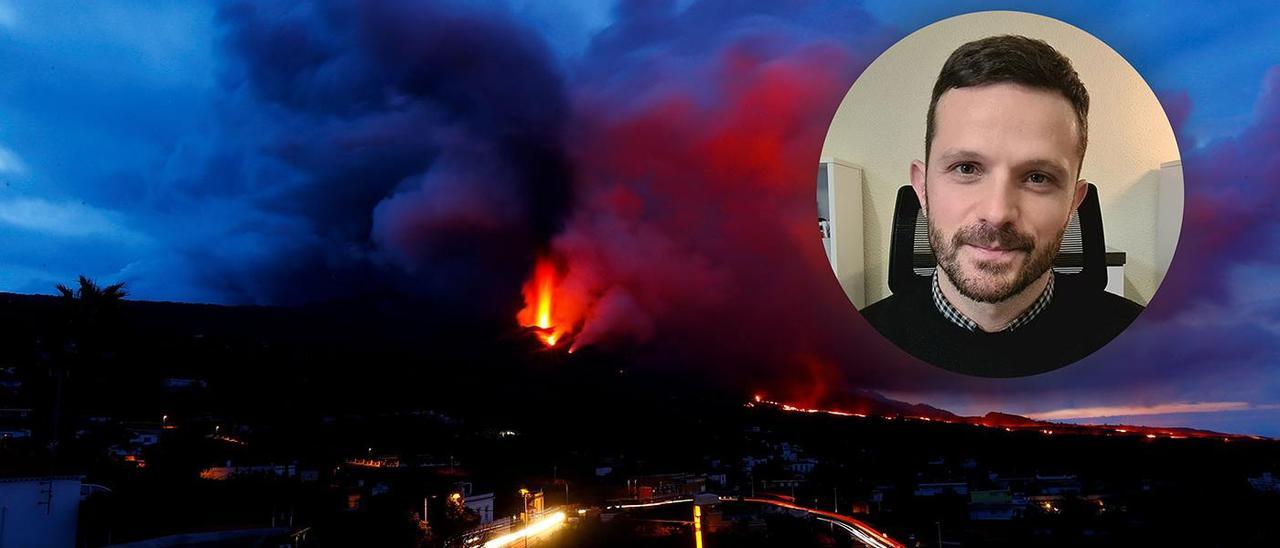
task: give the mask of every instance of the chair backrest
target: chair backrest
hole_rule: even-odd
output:
[[[899,188],[894,212],[891,240],[888,282],[891,292],[900,293],[917,284],[928,284],[937,264],[928,240],[927,219],[912,187],[908,185]],[[1088,182],[1089,189],[1078,209],[1072,214],[1053,268],[1060,276],[1087,288],[1105,289],[1107,282],[1105,240],[1096,186]]]

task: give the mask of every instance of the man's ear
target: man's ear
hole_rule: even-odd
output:
[[[922,209],[924,210],[926,216],[928,215],[925,185],[926,177],[926,165],[918,160],[911,162],[910,173],[910,177],[911,183]]]
[[[1076,183],[1073,202],[1071,211],[1076,211],[1087,195],[1089,183],[1086,179],[1079,179]]]

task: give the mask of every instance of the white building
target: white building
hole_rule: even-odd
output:
[[[468,495],[463,502],[466,508],[478,514],[480,518],[480,524],[486,524],[492,522],[494,518],[493,514],[494,496],[493,492],[488,493]]]
[[[0,478],[0,547],[49,548],[70,548],[75,545],[77,528],[78,508],[81,496],[81,476],[45,476],[36,477]]]

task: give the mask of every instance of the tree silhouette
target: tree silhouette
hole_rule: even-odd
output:
[[[72,334],[82,336],[90,334],[92,329],[99,327],[103,320],[111,320],[118,311],[119,303],[127,294],[123,282],[101,287],[88,277],[81,275],[78,280],[80,286],[74,290],[62,283],[55,286],[63,298],[63,302],[72,313],[67,318],[69,327],[73,327]]]
[[[109,345],[118,322],[120,303],[127,294],[123,282],[102,287],[82,274],[78,279],[78,287],[74,289],[60,283],[56,287],[61,296],[61,328],[54,348],[51,353],[54,357],[50,369],[55,381],[55,392],[52,413],[52,430],[49,447],[55,456],[62,437],[62,425],[64,385],[67,378],[102,359],[103,353]]]

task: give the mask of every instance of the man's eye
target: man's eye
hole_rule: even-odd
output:
[[[1035,184],[1044,184],[1052,182],[1050,178],[1044,174],[1040,173],[1033,173],[1028,176],[1028,181]]]
[[[954,170],[958,173],[965,175],[972,175],[977,173],[977,169],[975,165],[968,163],[962,163],[955,166]]]

